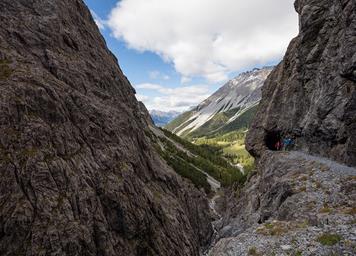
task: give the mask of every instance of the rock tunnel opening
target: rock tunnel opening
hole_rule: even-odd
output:
[[[268,148],[268,149],[276,151],[278,150],[277,147],[277,142],[281,140],[281,135],[279,131],[271,131],[267,133],[265,137],[265,144]]]

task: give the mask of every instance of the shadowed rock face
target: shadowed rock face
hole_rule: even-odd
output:
[[[354,166],[356,165],[356,15],[356,2],[352,0],[296,0],[295,7],[300,16],[300,33],[291,43],[282,63],[271,73],[264,86],[262,100],[257,114],[247,137],[247,148],[254,156],[259,157],[266,150],[265,139],[272,133],[278,132],[283,136],[289,134],[296,137],[297,148],[307,152],[323,155],[343,163]]]
[[[81,0],[1,0],[0,5],[0,192],[0,255],[198,255],[201,246],[207,242],[212,233],[208,205],[202,193],[176,175],[160,159],[152,148],[146,135],[148,130],[144,117],[147,113],[136,101],[133,89],[121,71],[114,56],[108,50],[88,10]]]

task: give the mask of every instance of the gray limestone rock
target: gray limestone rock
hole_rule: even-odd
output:
[[[355,229],[356,199],[356,168],[339,164],[324,158],[314,157],[301,152],[271,152],[263,155],[259,167],[259,173],[251,177],[245,187],[232,192],[227,199],[226,211],[221,222],[221,226],[209,255],[214,256],[232,255],[236,256],[245,255],[354,255],[356,243]],[[332,236],[337,238],[330,246],[320,239],[324,236]],[[257,254],[250,254],[255,250]]]
[[[295,7],[300,16],[300,33],[291,43],[283,60],[268,77],[262,89],[262,98],[258,112],[250,128],[246,142],[246,147],[257,159],[257,171],[243,188],[236,188],[226,200],[226,212],[223,217],[220,230],[209,255],[355,255],[355,217],[356,137],[356,0],[296,0]],[[295,149],[300,151],[284,152],[272,152],[274,143],[287,135],[295,138]]]
[[[268,142],[275,135],[285,136],[289,135],[295,137],[298,149],[315,154],[322,155],[352,166],[356,166],[356,10],[356,0],[296,0],[295,7],[300,16],[300,31],[298,37],[292,41],[283,60],[275,69],[268,78],[263,87],[262,100],[257,114],[247,137],[247,148],[254,156],[259,157],[266,151]]]
[[[199,251],[208,241],[212,233],[208,204],[204,195],[179,177],[160,159],[147,138],[148,129],[145,111],[135,99],[134,90],[120,69],[115,58],[108,49],[87,8],[81,0],[1,0],[0,5],[0,206],[0,255],[199,255]]]

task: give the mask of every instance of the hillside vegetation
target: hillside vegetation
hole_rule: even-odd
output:
[[[209,121],[195,131],[190,133],[184,133],[179,137],[167,130],[163,130],[167,136],[183,145],[191,151],[199,152],[201,155],[203,152],[203,158],[211,158],[211,156],[217,157],[225,162],[223,166],[239,165],[243,167],[246,175],[254,169],[254,158],[249,154],[245,148],[245,138],[249,125],[257,110],[257,106],[254,106],[242,112],[236,119],[231,122],[226,124],[227,120],[234,116],[235,113],[239,111],[237,108],[230,111],[217,114]],[[191,112],[185,112],[189,116]],[[226,183],[230,183],[232,182],[224,181]],[[169,127],[172,123],[167,128],[173,128]],[[174,122],[178,120],[177,118]]]
[[[244,142],[246,137],[247,129],[242,129],[224,134],[215,136],[207,136],[196,139],[194,143],[198,145],[206,145],[221,149],[223,157],[227,159],[233,164],[238,164],[242,165],[244,169],[246,174],[250,172],[254,169],[254,158],[246,151]]]
[[[207,99],[192,110],[184,113],[164,127],[169,131],[181,137],[169,135],[169,137],[183,144],[188,143],[184,140],[192,141],[192,145],[184,145],[192,150],[198,150],[205,149],[210,155],[217,156],[225,162],[229,166],[240,168],[246,176],[254,169],[254,158],[245,150],[245,141],[246,133],[256,113],[261,95],[261,88],[263,84],[273,67],[266,67],[262,69],[256,69],[241,74],[227,83]],[[226,179],[223,183],[231,183]],[[195,148],[191,147],[194,143]],[[204,158],[208,157],[205,153]],[[216,174],[211,176],[216,177]]]
[[[174,129],[175,129],[184,123],[191,118],[194,113],[193,111],[188,111],[183,113],[172,121],[165,126],[165,130],[166,129],[170,131],[174,131]]]
[[[241,184],[245,182],[246,178],[237,167],[233,166],[223,157],[224,153],[223,149],[220,146],[204,144],[200,145],[196,145],[186,140],[179,137],[164,129],[160,129],[166,137],[159,137],[155,144],[158,152],[175,171],[182,176],[192,181],[197,188],[203,188],[206,193],[211,193],[211,188],[207,181],[206,176],[203,172],[205,172],[220,182],[223,187],[229,186],[235,183]]]

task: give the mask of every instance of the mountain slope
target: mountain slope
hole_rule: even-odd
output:
[[[208,195],[211,192],[215,192],[221,187],[227,187],[232,185],[235,183],[243,184],[245,180],[246,176],[242,174],[239,168],[230,164],[223,156],[220,148],[206,145],[196,145],[179,137],[164,129],[153,126],[149,126],[153,134],[151,138],[157,150],[170,166],[179,174],[185,178],[189,179],[198,189],[203,188]]]
[[[0,5],[0,165],[0,255],[111,255],[199,255],[202,247],[208,242],[213,231],[210,222],[209,206],[204,194],[178,175],[159,157],[148,137],[149,129],[143,116],[147,114],[135,99],[134,90],[119,68],[116,58],[110,53],[88,9],[81,0],[63,0],[59,1],[41,0],[1,0]]]
[[[165,127],[179,136],[194,136],[198,137],[202,135],[207,135],[215,133],[227,127],[232,123],[238,123],[237,121],[243,113],[251,113],[261,98],[261,88],[265,80],[273,68],[274,67],[268,67],[261,69],[255,69],[252,71],[243,73],[227,83],[211,96],[191,111],[184,113]]]
[[[166,125],[180,115],[180,113],[176,111],[171,111],[167,112],[155,110],[151,110],[150,113],[152,119],[155,125],[161,127]]]

